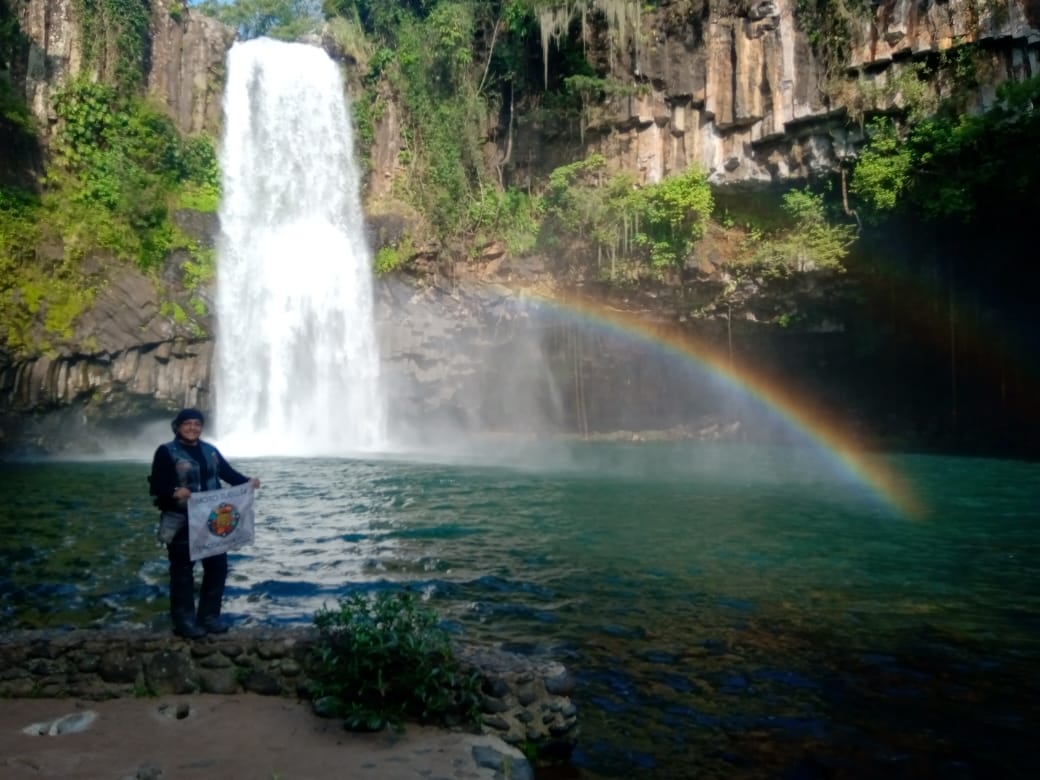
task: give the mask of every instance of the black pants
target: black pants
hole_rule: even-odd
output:
[[[169,563],[171,615],[176,626],[217,618],[220,614],[228,567],[226,552],[202,559],[203,577],[199,595],[198,611],[196,616],[194,593],[194,562],[190,560],[188,530],[186,526],[178,532],[167,546]]]

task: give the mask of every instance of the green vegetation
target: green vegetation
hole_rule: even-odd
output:
[[[873,120],[869,127],[870,142],[859,154],[850,188],[851,193],[862,197],[872,209],[879,212],[893,210],[909,187],[914,164],[910,148],[904,143],[894,122],[886,117]]]
[[[359,72],[371,74],[371,65],[374,52],[373,43],[367,38],[359,21],[355,18],[347,18],[340,16],[334,16],[327,21],[327,30],[340,49],[355,60]]]
[[[544,206],[541,198],[534,197],[523,191],[509,187],[504,192],[492,187],[484,187],[479,198],[471,204],[465,220],[473,232],[471,241],[474,247],[480,247],[497,240],[503,241],[509,251],[515,255],[526,255],[535,249]]]
[[[321,20],[315,12],[315,4],[309,0],[236,0],[230,3],[219,0],[204,0],[196,5],[198,10],[236,29],[240,38],[245,40],[264,36],[284,40],[294,40],[307,33],[315,31],[320,25]]]
[[[24,191],[8,188],[0,188],[0,304],[0,328],[6,335],[7,345],[14,350],[29,348],[32,342],[31,334],[33,320],[39,312],[48,274],[47,270],[34,264],[36,246],[39,239],[38,220],[39,200]],[[66,309],[68,295],[62,295],[62,310]]]
[[[544,199],[545,221],[542,226],[542,244],[550,249],[559,246],[562,237],[587,239],[595,248],[598,270],[602,278],[617,281],[649,275],[657,277],[667,272],[680,270],[703,232],[713,208],[713,198],[706,176],[695,168],[657,183],[638,187],[630,174],[606,171],[606,160],[600,155],[593,155],[585,160],[561,167],[552,172]]]
[[[145,56],[147,51],[150,22],[150,4],[141,0],[76,0],[82,23],[85,61],[102,69],[103,73],[111,77],[111,81],[124,90],[133,90],[143,83]]]
[[[644,279],[678,279],[690,265],[715,205],[705,172],[692,168],[651,184],[613,169],[598,155],[559,166],[545,178],[528,148],[526,161],[513,159],[513,132],[523,123],[542,125],[542,138],[587,128],[605,104],[634,96],[649,88],[636,80],[619,82],[603,62],[589,60],[577,27],[591,19],[609,39],[612,57],[632,30],[634,7],[601,0],[563,7],[555,0],[324,0],[319,13],[313,0],[206,0],[197,7],[237,28],[241,38],[269,35],[290,40],[328,21],[328,31],[352,60],[360,89],[352,95],[359,148],[365,151],[377,141],[376,131],[392,103],[401,127],[394,177],[382,207],[401,205],[416,214],[406,237],[376,252],[375,269],[382,274],[405,268],[420,247],[466,246],[474,257],[487,245],[501,241],[514,256],[538,251],[554,258],[565,273],[621,285]],[[170,218],[175,209],[216,210],[221,192],[213,140],[182,137],[164,113],[142,98],[150,5],[143,0],[77,0],[83,13],[85,57],[100,78],[73,80],[54,99],[57,124],[40,196],[5,189],[0,197],[0,319],[10,348],[28,349],[31,329],[45,324],[51,341],[65,337],[95,292],[79,265],[86,256],[128,262],[152,272],[176,249],[191,255],[182,266],[188,286],[201,289],[213,276],[213,256],[183,236]],[[828,91],[840,90],[853,122],[870,136],[849,176],[849,193],[865,220],[903,211],[935,218],[980,219],[979,205],[1026,197],[1036,188],[1037,80],[1004,87],[994,112],[969,116],[960,94],[978,81],[987,61],[967,45],[906,65],[875,87],[846,78],[843,61],[854,29],[870,11],[866,0],[798,0],[796,18],[828,70]],[[787,194],[779,222],[748,221],[744,266],[781,273],[841,268],[854,233],[847,217],[828,211],[822,198],[804,190]],[[0,130],[32,133],[31,115],[5,79],[8,62],[25,44],[6,0],[0,2]],[[204,311],[201,296],[187,305],[168,303],[163,310],[188,327]],[[48,240],[62,246],[63,261],[41,262],[30,248]],[[707,13],[703,0],[668,5],[693,24]]]
[[[581,73],[565,77],[562,81],[565,93],[576,95],[580,101],[580,127],[582,140],[586,128],[592,124],[598,113],[595,107],[604,106],[604,101],[619,98],[625,98],[649,92],[649,86],[642,84],[628,84]]]
[[[475,675],[463,673],[455,659],[447,632],[438,625],[436,614],[411,593],[382,593],[376,596],[356,595],[340,600],[337,609],[322,608],[314,617],[319,633],[312,674],[314,699],[322,711],[343,719],[350,730],[380,730],[387,725],[400,726],[407,720],[444,725],[475,724],[479,713],[478,681]]]
[[[835,79],[844,66],[852,41],[852,30],[861,21],[869,16],[872,7],[868,0],[797,0],[794,15],[797,24],[806,34],[810,43],[823,65],[826,76],[829,80]]]
[[[562,240],[583,240],[595,247],[597,269],[603,277],[619,279],[626,265],[624,261],[632,246],[635,179],[626,173],[607,174],[605,159],[600,155],[592,155],[587,159],[557,168],[552,172],[544,198],[546,219],[541,228],[540,244],[550,251],[562,248]],[[574,266],[574,259],[565,252],[569,265]],[[604,267],[604,255],[609,262],[609,270]]]
[[[937,113],[900,125],[889,119],[876,119],[870,126],[870,139],[858,157],[849,190],[862,199],[875,219],[889,212],[901,211],[930,218],[975,222],[1003,205],[1031,200],[1040,185],[1040,164],[1035,153],[1040,141],[1040,76],[1018,83],[1005,83],[998,91],[996,106],[983,115],[967,114],[943,106]]]
[[[444,236],[458,231],[474,193],[486,175],[478,129],[484,125],[484,105],[477,97],[474,82],[464,76],[472,58],[470,43],[474,21],[470,5],[459,3],[440,3],[426,19],[409,18],[403,21],[396,34],[395,67],[385,71],[390,84],[400,92],[409,114],[406,157],[411,175],[398,180],[399,193],[430,219],[436,231]]]
[[[1037,187],[1039,175],[1034,150],[1040,140],[1037,113],[1040,79],[1035,77],[1019,83],[1007,82],[998,90],[996,106],[981,115],[975,110],[976,90],[984,69],[993,67],[991,59],[972,45],[963,45],[895,66],[877,83],[845,78],[842,73],[852,28],[869,9],[863,0],[799,0],[795,16],[829,72],[825,89],[849,111],[850,120],[864,129],[868,139],[858,154],[849,183],[849,193],[857,199],[856,208],[868,221],[877,222],[892,214],[914,215],[934,220],[977,221],[1001,207],[994,205],[1015,203]],[[1007,13],[1001,2],[988,9],[998,15]]]
[[[557,170],[545,191],[514,188],[503,180],[510,153],[502,160],[490,159],[487,143],[491,117],[514,111],[516,90],[543,93],[541,67],[532,66],[532,55],[538,48],[539,14],[555,5],[547,0],[495,0],[487,3],[447,0],[326,0],[322,8],[336,42],[359,64],[363,92],[354,96],[354,114],[360,146],[370,147],[389,94],[403,107],[401,143],[391,197],[422,213],[430,235],[414,235],[407,242],[377,251],[376,270],[383,273],[402,268],[414,246],[433,238],[447,244],[461,240],[474,248],[502,240],[514,255],[569,243],[568,230],[592,242],[594,259],[574,251],[567,261],[575,270],[594,261],[601,278],[620,280],[681,269],[713,208],[705,175],[695,170],[647,187],[637,187],[629,176],[607,175],[596,158]],[[590,66],[579,43],[564,36],[554,43],[554,85],[541,101],[553,111],[590,122],[592,107],[606,98],[625,98],[648,88],[644,85],[614,82]],[[204,3],[201,8],[237,26],[244,38],[270,31],[272,19],[280,24],[300,11],[294,0],[243,0],[215,9]],[[244,22],[257,17],[257,8],[264,8],[263,25]],[[506,116],[507,132],[512,132],[512,117]]]
[[[825,197],[806,188],[793,190],[782,197],[782,209],[787,218],[783,225],[767,234],[754,230],[750,231],[747,244],[749,251],[744,262],[770,273],[785,275],[790,273],[819,270],[842,271],[849,248],[857,236],[856,226],[829,218]]]
[[[17,94],[10,81],[9,72],[12,62],[26,46],[25,38],[18,23],[17,16],[11,11],[8,0],[0,0],[0,132],[6,125],[26,135],[32,134],[35,130],[35,124],[22,98]]]
[[[414,254],[415,248],[409,236],[394,245],[387,245],[379,248],[374,259],[374,269],[377,274],[389,274],[403,269]]]
[[[212,141],[206,137],[183,138],[167,115],[125,89],[76,78],[54,96],[54,109],[58,122],[40,197],[9,188],[0,195],[0,301],[0,322],[8,349],[15,353],[39,349],[45,351],[72,337],[75,321],[94,302],[97,280],[82,270],[82,260],[103,255],[120,262],[132,262],[145,271],[157,268],[174,249],[186,249],[191,259],[185,266],[185,281],[190,289],[200,289],[213,274],[213,252],[202,250],[175,226],[170,215],[175,207],[214,211],[219,200],[219,169]],[[61,261],[38,259],[35,249],[44,239],[61,242]],[[200,297],[191,302],[195,317],[204,313]]]
[[[603,100],[625,99],[648,89],[647,85],[614,81],[590,65],[579,42],[564,34],[552,43],[553,82],[543,85],[542,69],[532,55],[541,50],[539,31],[546,11],[559,5],[548,0],[500,0],[477,4],[455,0],[326,0],[322,11],[338,25],[337,41],[364,69],[364,94],[354,99],[359,140],[369,143],[387,93],[396,94],[404,110],[403,148],[397,157],[403,173],[395,178],[394,196],[415,208],[425,217],[434,236],[445,242],[460,240],[474,249],[502,240],[513,255],[539,251],[558,257],[564,271],[617,283],[680,274],[703,234],[714,205],[706,174],[693,168],[654,184],[641,185],[629,174],[607,171],[604,159],[597,155],[555,169],[546,185],[522,190],[504,182],[503,167],[510,163],[508,137],[505,160],[490,160],[486,148],[489,116],[500,115],[511,133],[514,104],[521,92],[540,96],[528,116],[568,117],[584,129]],[[384,248],[376,254],[377,273],[399,269],[407,262],[411,244]],[[805,259],[803,265],[820,267],[833,259]],[[608,26],[627,22],[603,12]]]
[[[7,348],[16,353],[35,349],[46,353],[54,347],[56,339],[71,338],[76,319],[93,303],[95,292],[74,259],[41,261],[37,258],[36,249],[41,238],[43,205],[39,198],[20,190],[8,188],[0,190],[0,309],[0,329],[4,334]]]
[[[182,139],[175,155],[174,182],[175,208],[212,213],[218,211],[221,194],[221,175],[215,146],[213,140],[207,136],[199,135]]]
[[[693,248],[694,244],[703,234],[705,225],[713,209],[713,198],[706,176],[696,168],[689,168],[683,173],[640,189],[635,199],[637,230],[634,243],[648,248],[650,265],[655,268],[681,268]]]
[[[158,266],[172,248],[186,244],[170,220],[170,204],[179,200],[197,205],[215,206],[219,184],[219,171],[213,146],[206,138],[182,139],[169,117],[140,99],[126,97],[113,87],[76,79],[55,96],[54,105],[59,121],[48,185],[52,194],[46,198],[50,216],[55,218],[68,252],[81,253],[95,246],[108,249],[121,259],[134,261],[144,270]]]
[[[511,95],[532,85],[531,56],[537,37],[536,11],[551,4],[529,0],[495,0],[483,4],[459,0],[326,0],[322,10],[332,20],[335,39],[363,67],[364,94],[354,99],[359,140],[371,139],[387,95],[393,94],[403,109],[403,146],[396,159],[401,170],[394,183],[394,197],[403,200],[423,214],[434,237],[445,241],[462,237],[478,241],[515,216],[520,223],[507,240],[511,247],[531,247],[538,228],[530,222],[537,213],[536,192],[521,197],[504,183],[502,167],[510,160],[491,160],[487,141],[494,115],[514,111]],[[566,102],[577,110],[584,96],[611,90],[615,87],[593,72],[578,47],[566,45],[566,65],[559,70],[561,77],[574,77],[569,83],[560,82],[554,100]]]

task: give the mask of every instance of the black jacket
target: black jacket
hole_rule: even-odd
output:
[[[158,446],[153,458],[151,473],[149,477],[150,492],[155,498],[155,504],[162,511],[186,513],[186,502],[175,500],[172,495],[174,491],[181,486],[178,480],[174,459],[166,444]],[[217,477],[224,482],[234,486],[249,482],[249,477],[242,474],[230,466],[220,453],[213,448],[217,457]],[[185,451],[198,463],[201,476],[201,485],[205,485],[208,480],[209,468],[200,445],[191,446],[180,440],[179,446]],[[194,489],[201,490],[201,486]]]

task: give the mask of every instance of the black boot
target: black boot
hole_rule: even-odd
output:
[[[190,639],[197,639],[205,636],[207,632],[198,626],[196,620],[194,596],[194,583],[191,569],[171,566],[170,581],[170,610],[174,633],[179,636]]]
[[[227,555],[224,554],[203,559],[204,574],[200,590],[197,620],[197,625],[207,633],[214,634],[226,633],[231,626],[220,616],[227,572]]]

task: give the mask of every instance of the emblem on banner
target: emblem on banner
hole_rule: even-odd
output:
[[[249,482],[234,487],[192,493],[188,501],[188,526],[189,554],[192,561],[228,552],[252,543],[254,539],[254,489]]]
[[[222,503],[211,511],[207,520],[207,526],[210,532],[215,536],[223,538],[228,536],[235,531],[241,520],[241,516],[235,505],[228,503]]]

